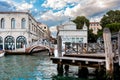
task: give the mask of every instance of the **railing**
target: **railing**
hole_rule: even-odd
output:
[[[44,46],[52,48],[54,48],[53,44],[52,44],[49,42],[45,40],[46,41],[40,40],[33,42],[27,45],[26,48],[33,46]]]
[[[84,53],[105,53],[104,47],[104,43],[98,44],[100,43],[86,43],[88,44],[84,43],[71,43],[67,42],[66,41],[64,50],[66,54],[75,53],[79,54]],[[114,42],[112,44],[113,49],[112,47],[114,53],[117,53],[118,49],[117,44],[118,43]]]

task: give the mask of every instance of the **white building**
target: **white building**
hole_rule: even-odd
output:
[[[102,28],[99,22],[90,22],[89,30],[90,29],[94,30],[92,31],[94,32],[92,33],[97,35],[98,30],[101,30]]]
[[[13,49],[20,48],[24,45],[26,45],[33,42],[38,40],[44,38],[44,30],[42,30],[42,29],[36,20],[27,12],[0,12],[0,49]]]
[[[62,42],[62,47],[65,42],[78,43],[87,43],[88,41],[88,34],[87,27],[84,23],[84,25],[82,29],[76,29],[76,24],[72,22],[67,22],[69,23],[65,23],[65,24],[60,26],[56,29],[58,29],[58,34],[56,35],[61,36]]]

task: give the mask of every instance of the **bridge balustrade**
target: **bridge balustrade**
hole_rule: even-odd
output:
[[[26,48],[28,48],[34,46],[40,46],[45,47],[54,48],[53,44],[52,44],[49,42],[45,40],[46,41],[40,40],[35,41],[37,42],[33,42],[26,46]]]

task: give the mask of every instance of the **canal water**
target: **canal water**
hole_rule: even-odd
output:
[[[70,76],[72,76],[72,79],[71,77],[67,77],[65,78],[57,76],[57,71],[56,69],[57,65],[52,63],[52,60],[51,62],[50,58],[47,53],[43,52],[44,53],[40,53],[38,54],[37,52],[37,55],[8,55],[0,58],[0,80],[82,80],[84,79],[80,79],[76,78],[76,74],[75,73],[77,70],[78,69],[73,67],[71,71],[71,72]],[[72,72],[72,70],[73,70],[75,71]],[[85,78],[84,80],[86,80]]]

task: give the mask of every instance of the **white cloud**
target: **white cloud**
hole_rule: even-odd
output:
[[[73,3],[76,3],[80,1],[81,0],[46,0],[42,6],[51,8],[55,10],[58,9],[58,10],[63,8],[67,6],[67,3],[71,3],[73,6]]]
[[[55,12],[54,12],[51,10],[48,11],[42,15],[40,17],[44,20],[53,20],[54,21],[58,20],[59,21],[64,18],[64,16],[63,11]]]
[[[79,4],[74,7],[72,8],[66,8],[65,13],[64,11],[66,17],[67,16],[73,17],[77,16],[82,12],[78,10],[82,9],[81,8],[81,5]]]
[[[51,32],[57,32],[57,30],[56,26],[52,26],[49,28]]]
[[[60,0],[46,0],[42,6],[47,7],[54,8],[52,9],[64,8],[62,7],[66,6],[66,2],[65,4],[64,1]]]
[[[11,4],[11,11],[14,7],[16,9],[14,10],[21,11],[25,11],[30,9],[33,8],[33,3],[37,0],[31,0],[30,3],[28,3],[24,0],[23,0],[20,2],[19,3],[12,0],[0,0],[3,1],[9,4],[10,6]]]
[[[71,8],[68,6],[63,13],[64,14],[66,14],[62,16],[64,16],[77,17],[75,16],[81,15],[89,17],[90,16],[94,15],[94,14],[103,12],[109,9],[117,7],[120,2],[120,0],[108,0],[110,1],[104,0],[88,0],[90,1],[86,0],[46,0],[46,2],[42,5],[44,6],[49,8],[49,7],[53,9],[54,11],[54,9],[58,9],[65,8],[63,7],[67,5],[67,3],[72,3],[74,4],[70,4],[73,5],[75,4],[73,3],[78,3],[73,7]],[[52,16],[54,19],[55,15],[53,12],[52,14],[54,14],[54,16]],[[56,15],[57,17],[57,14]]]
[[[46,0],[42,6],[46,7],[46,9],[53,8],[51,9],[40,16],[41,21],[45,22],[45,21],[50,24],[51,24],[50,22],[52,22],[52,25],[54,24],[55,25],[60,24],[60,23],[65,21],[67,19],[68,21],[68,18],[74,19],[77,16],[85,16],[89,19],[91,20],[89,21],[100,21],[101,17],[102,19],[103,14],[104,14],[108,11],[112,9],[120,9],[120,0],[108,0],[110,1],[104,0]],[[60,1],[62,3],[64,3],[59,5]],[[70,3],[70,5],[67,4]],[[65,6],[65,7],[63,6],[64,4]],[[73,7],[70,7],[71,6]]]
[[[30,0],[31,5],[32,4],[36,2],[36,0]]]
[[[16,5],[16,9],[17,11],[24,10],[28,10],[34,7],[32,6],[34,5],[27,3],[24,3]]]
[[[55,39],[57,31],[57,27],[56,26],[52,26],[49,28],[50,30],[53,38],[54,37]]]

